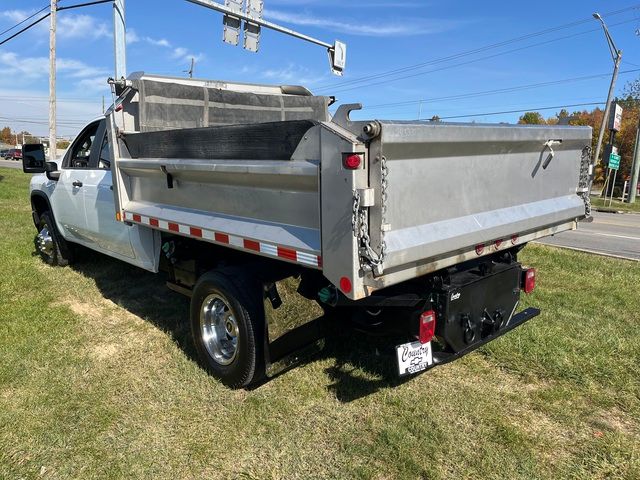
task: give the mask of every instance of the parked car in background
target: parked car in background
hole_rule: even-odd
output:
[[[9,150],[10,149],[3,149],[5,150],[0,150],[0,158],[6,158],[8,156]]]
[[[22,160],[22,150],[20,149],[10,149],[8,152],[7,156],[5,157],[6,159],[17,160]]]

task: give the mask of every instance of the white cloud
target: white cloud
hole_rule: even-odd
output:
[[[158,39],[146,36],[142,39],[148,44],[157,47],[165,48],[171,50],[170,57],[175,60],[191,62],[192,57],[196,62],[205,58],[203,53],[196,54],[184,47],[178,46],[174,46],[171,42],[164,38],[160,38]]]
[[[126,40],[127,44],[134,44],[140,42],[140,38],[137,33],[134,29],[127,29],[126,34]]]
[[[303,5],[311,6],[315,5],[323,7],[331,6],[334,9],[363,9],[361,2],[346,2],[343,0],[269,0],[270,5],[292,6],[299,7]],[[391,7],[396,8],[422,8],[430,6],[430,3],[424,0],[414,1],[408,1],[404,2],[400,1],[395,2],[387,0],[368,0],[366,7],[367,9],[378,8],[387,8]]]
[[[452,29],[461,24],[456,22],[419,19],[414,18],[398,21],[388,21],[381,23],[358,22],[354,21],[346,22],[317,16],[310,14],[302,14],[292,13],[276,10],[267,10],[264,15],[271,20],[302,26],[320,27],[346,34],[364,36],[378,37],[423,35],[436,33]]]
[[[308,69],[290,62],[286,67],[265,70],[260,73],[263,78],[272,83],[285,84],[296,84],[311,86],[322,81],[326,81],[326,76],[316,74]]]
[[[0,13],[0,17],[6,18],[15,23],[19,23],[36,12],[36,10],[23,10],[16,9],[12,10],[7,10]]]
[[[26,80],[35,80],[48,77],[49,73],[49,61],[48,57],[25,57],[14,52],[4,51],[0,51],[0,66],[11,68],[12,72],[17,72],[17,77]],[[103,68],[91,66],[79,60],[64,58],[57,58],[57,70],[60,75],[75,79],[80,79],[99,76],[103,76],[105,80],[108,76],[108,71]]]
[[[69,14],[58,16],[57,32],[60,38],[65,39],[93,39],[108,38],[112,37],[112,29],[105,23],[97,21],[94,17],[82,14],[79,15]]]
[[[72,39],[94,40],[112,37],[112,27],[90,15],[67,13],[63,15],[59,15],[57,19],[57,37],[63,40]],[[36,10],[10,10],[8,11],[0,12],[0,18],[5,18],[15,23],[21,22],[28,17],[36,12]],[[32,31],[36,32],[40,35],[48,35],[49,29],[49,21],[42,21]],[[33,20],[37,19],[41,15],[37,15]]]
[[[156,46],[168,48],[171,48],[171,43],[167,40],[163,38],[161,39],[155,39],[147,36],[146,38],[145,36],[145,41],[151,45]]]
[[[107,76],[97,76],[90,78],[83,78],[76,83],[76,88],[80,91],[82,91],[86,93],[103,92],[103,93],[109,91],[109,87],[107,84]]]

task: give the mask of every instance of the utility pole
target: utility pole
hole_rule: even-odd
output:
[[[630,193],[628,197],[628,203],[635,204],[636,199],[640,169],[640,114],[638,123],[636,139],[633,162],[632,167],[632,176],[630,189]]]
[[[50,5],[50,49],[49,56],[50,60],[49,93],[49,144],[49,157],[50,161],[55,161],[57,157],[56,141],[57,137],[57,128],[56,121],[57,117],[56,110],[56,22],[57,6],[58,0],[51,0]]]
[[[617,49],[605,23],[599,13],[594,13],[593,17],[601,22],[614,63],[614,69],[609,91],[607,101],[599,134],[593,165],[597,164],[601,150],[605,129],[608,121],[616,83],[618,76],[619,67],[622,59],[622,51]]]
[[[126,68],[126,28],[125,5],[125,0],[114,0],[113,4],[114,24],[114,41],[115,63],[115,79],[119,80],[127,77]]]

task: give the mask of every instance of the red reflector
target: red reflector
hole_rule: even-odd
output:
[[[342,277],[340,280],[340,289],[341,289],[343,293],[348,294],[352,291],[352,283],[350,279],[346,277]]]
[[[513,236],[512,234],[511,241],[514,246],[518,241],[519,238],[518,235],[514,234]]]
[[[116,106],[115,111],[118,112],[122,111],[123,109],[123,104],[120,104]]]
[[[529,294],[533,292],[536,286],[536,270],[532,268],[533,269],[528,269],[523,272],[523,289],[526,294]]]
[[[356,154],[352,154],[344,157],[344,164],[345,168],[353,170],[357,169],[361,166],[362,160],[361,156]]]
[[[484,244],[480,244],[475,247],[475,251],[477,255],[482,255],[484,252],[485,246]]]
[[[496,249],[498,249],[502,246],[503,242],[503,240],[501,239],[495,241],[495,245]]]
[[[425,344],[431,341],[435,334],[436,318],[435,311],[431,310],[422,313],[420,317],[419,334],[419,340],[421,344]]]

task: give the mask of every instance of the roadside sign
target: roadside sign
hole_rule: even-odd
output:
[[[612,153],[609,158],[609,163],[608,167],[613,170],[618,170],[620,166],[620,162],[621,158],[620,155],[614,154]]]
[[[621,127],[622,117],[623,113],[623,109],[620,105],[616,103],[613,107],[611,111],[609,122],[609,130],[612,130],[616,132],[620,131]]]

